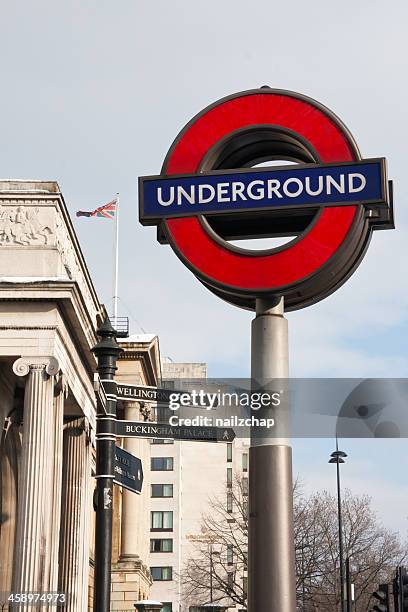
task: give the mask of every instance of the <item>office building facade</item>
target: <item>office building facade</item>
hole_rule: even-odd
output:
[[[200,601],[188,596],[182,580],[186,564],[196,553],[196,542],[206,542],[207,534],[202,531],[202,516],[211,512],[213,500],[224,500],[226,512],[233,511],[233,500],[231,490],[234,479],[239,478],[247,482],[249,439],[237,437],[232,443],[222,443],[157,440],[151,443],[151,486],[150,539],[150,563],[153,582],[151,590],[152,597],[165,603],[164,612],[188,612],[196,606],[208,604],[211,598],[210,585]],[[162,359],[162,386],[178,389],[182,381],[207,379],[207,368],[205,363],[174,363],[168,359]],[[230,570],[232,576],[234,564],[231,557]],[[241,609],[230,604],[229,611]],[[241,579],[246,581],[246,574]]]

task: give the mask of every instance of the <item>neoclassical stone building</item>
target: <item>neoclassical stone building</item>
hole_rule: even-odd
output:
[[[93,379],[97,363],[90,349],[97,343],[96,329],[106,315],[104,307],[99,303],[61,193],[56,182],[24,181],[0,181],[0,513],[0,591],[65,591],[68,595],[68,604],[62,609],[72,612],[85,612],[92,603],[93,530],[94,517],[93,502],[95,451],[95,398]],[[124,609],[125,593],[133,593],[136,598],[148,597],[151,581],[148,566],[148,530],[134,516],[148,516],[149,489],[146,485],[140,496],[115,488],[114,592],[124,594],[114,596],[112,609]],[[153,336],[137,338],[124,344],[125,351],[118,374],[144,384],[156,384],[159,374],[158,339]],[[127,446],[142,458],[148,457],[148,442],[129,442]],[[141,417],[138,405],[126,407],[127,414]],[[146,462],[145,477],[148,483],[149,466]]]
[[[133,602],[148,599],[152,582],[149,568],[150,546],[150,512],[151,508],[150,489],[150,469],[151,445],[149,440],[137,438],[128,438],[123,441],[123,447],[128,451],[142,460],[144,477],[142,495],[137,495],[122,488],[114,487],[114,512],[112,570],[112,610],[133,610]],[[139,384],[157,386],[160,380],[160,360],[158,340],[157,336],[145,334],[131,336],[121,343],[123,352],[118,362],[117,382],[127,384]],[[118,418],[134,421],[153,420],[154,413],[147,404],[135,402],[118,403]]]

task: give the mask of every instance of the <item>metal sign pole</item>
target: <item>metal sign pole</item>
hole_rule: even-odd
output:
[[[107,394],[106,411],[102,418],[97,418],[96,453],[96,493],[95,498],[96,514],[95,537],[94,608],[94,612],[109,612],[110,608],[111,588],[112,523],[113,483],[114,477],[116,437],[115,432],[116,410],[116,399]],[[116,341],[116,332],[107,318],[97,332],[101,339],[93,349],[98,361],[98,373],[102,379],[113,381],[116,368],[116,363],[121,350]]]
[[[352,586],[351,581],[350,562],[350,558],[348,557],[347,556],[345,565],[346,573],[346,592],[347,596],[346,603],[346,612],[352,612]]]
[[[248,571],[248,612],[296,612],[295,564],[293,518],[292,462],[291,449],[287,436],[287,407],[282,407],[282,411],[275,413],[279,430],[282,434],[282,438],[273,438],[267,433],[252,432],[249,465],[249,538]],[[286,379],[288,375],[288,338],[287,321],[284,317],[283,298],[279,300],[256,299],[256,317],[252,323],[251,374],[253,384],[267,388],[266,382],[272,379]]]
[[[277,295],[284,296],[286,309],[295,310],[317,302],[336,290],[354,271],[362,259],[374,230],[394,228],[392,185],[387,178],[385,160],[362,160],[357,144],[344,124],[324,105],[298,93],[262,87],[223,98],[200,112],[179,133],[165,157],[160,176],[140,177],[139,182],[139,218],[143,225],[156,225],[158,241],[168,245],[208,290],[231,304],[257,311],[252,326],[252,374],[255,390],[268,389],[267,380],[288,378],[287,323],[283,315],[283,299],[273,299]],[[249,612],[296,612],[291,449],[289,441],[288,406],[260,410],[276,418],[278,433],[273,439],[257,427],[251,431],[249,499]],[[294,235],[298,238],[280,248],[258,253],[238,249],[227,240]],[[298,161],[298,166],[256,169],[249,167],[257,159],[273,159],[280,156]],[[306,210],[317,193],[321,198],[317,209]],[[319,190],[311,189],[312,172],[318,173]],[[200,215],[213,217],[210,223],[203,223]],[[248,206],[249,198],[256,201]]]

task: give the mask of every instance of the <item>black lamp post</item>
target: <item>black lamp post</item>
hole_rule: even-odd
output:
[[[110,611],[111,585],[112,526],[112,511],[115,447],[116,443],[115,427],[116,417],[116,390],[114,379],[117,359],[122,350],[115,340],[117,335],[108,318],[104,322],[97,331],[100,341],[92,350],[97,358],[99,375],[102,380],[111,381],[113,394],[107,394],[106,412],[101,414],[98,408],[97,419],[96,448],[96,483],[95,506],[96,514],[95,537],[94,605],[94,612],[106,612]]]
[[[345,612],[344,583],[344,564],[343,541],[343,525],[342,520],[341,497],[340,472],[340,464],[345,463],[344,459],[348,456],[346,453],[338,450],[338,442],[336,438],[336,450],[331,455],[329,463],[337,465],[337,491],[338,513],[338,522],[339,544],[340,568],[340,584],[341,606],[341,612]]]

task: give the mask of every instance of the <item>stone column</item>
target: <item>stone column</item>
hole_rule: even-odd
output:
[[[0,499],[1,503],[0,512],[0,592],[10,592],[12,587],[12,575],[17,509],[18,464],[20,459],[21,447],[18,424],[16,416],[14,397],[14,385],[11,381],[11,372],[8,378],[5,367],[0,373],[0,422],[2,429],[0,448]]]
[[[67,604],[60,609],[66,612],[84,612],[88,607],[88,587],[90,535],[91,491],[91,447],[86,418],[80,418],[67,424],[64,430],[63,457],[63,475],[61,519],[59,590],[68,594]]]
[[[49,579],[49,591],[58,592],[58,586],[59,549],[60,535],[61,505],[62,479],[63,451],[64,406],[64,402],[68,394],[68,387],[64,376],[60,375],[55,386],[54,401],[54,462],[53,467],[54,471],[53,482],[54,493],[52,499],[52,515],[50,523],[50,540],[54,540],[54,544],[52,548],[52,555]]]
[[[13,592],[38,591],[42,592],[50,589],[49,577],[56,571],[50,566],[55,560],[55,547],[59,543],[50,536],[52,528],[52,496],[59,493],[54,489],[54,458],[55,424],[53,399],[54,383],[53,377],[59,373],[58,361],[53,357],[31,357],[18,359],[13,366],[14,373],[19,376],[29,375],[25,387],[21,468],[18,490],[18,509],[15,553],[17,561],[13,578]],[[14,610],[24,610],[18,606]],[[31,607],[33,611],[40,608]]]
[[[140,566],[140,556],[144,559],[148,559],[148,551],[141,551],[136,549],[137,543],[141,543],[142,539],[140,536],[143,532],[148,534],[150,529],[149,522],[149,514],[148,509],[143,507],[145,495],[140,496],[123,488],[122,497],[121,548],[119,562],[137,562]],[[146,444],[144,440],[135,437],[124,439],[124,449],[141,459],[142,444]],[[125,419],[132,421],[140,421],[139,403],[126,402],[125,407]],[[148,470],[144,470],[144,474],[145,480],[142,487],[146,490],[146,479]]]
[[[148,591],[151,584],[150,572],[146,563],[149,556],[150,516],[150,485],[148,481],[149,470],[145,468],[144,473],[143,491],[140,495],[122,488],[121,521],[121,533],[120,554],[118,562],[112,567],[112,582],[114,583],[112,597],[119,607],[130,609],[134,601],[143,597]],[[150,459],[149,441],[136,438],[126,438],[124,442],[124,447],[127,451],[140,458],[144,467]],[[139,408],[139,403],[125,403],[125,419],[139,421],[142,413],[144,419],[148,418],[148,413]]]

